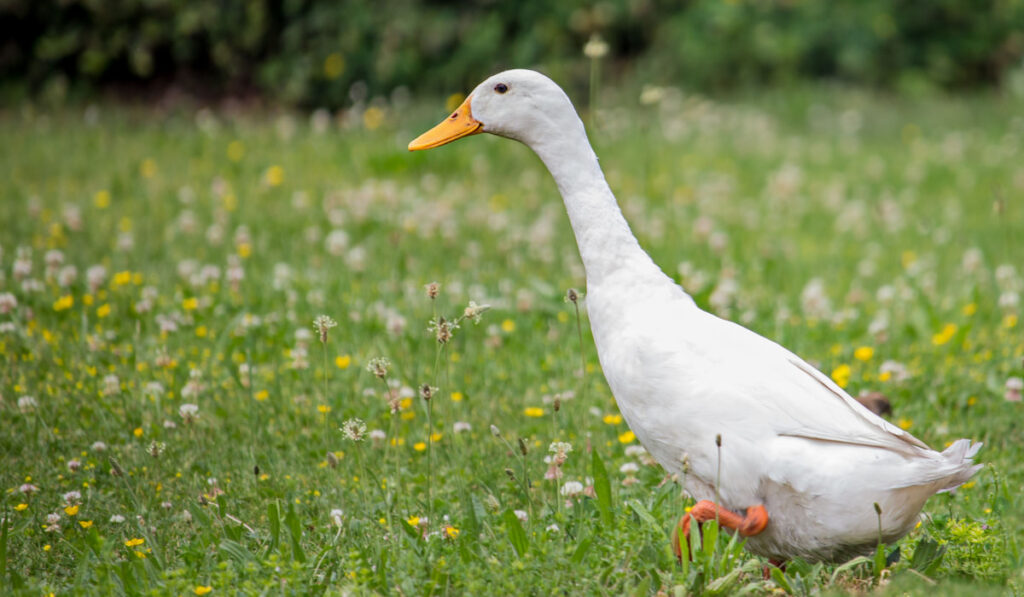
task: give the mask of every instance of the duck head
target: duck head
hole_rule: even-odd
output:
[[[567,134],[583,132],[583,126],[570,100],[560,87],[545,75],[530,70],[514,69],[493,75],[478,85],[458,108],[443,121],[411,142],[407,148],[412,151],[434,148],[467,136],[485,132],[516,140],[535,147],[546,140]]]

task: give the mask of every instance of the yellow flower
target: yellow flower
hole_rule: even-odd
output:
[[[98,318],[104,318],[110,314],[111,308],[109,304],[106,303],[97,308],[96,313]]]
[[[457,392],[451,392],[451,400],[454,402],[461,402],[464,398],[464,396],[462,392],[455,391]]]
[[[236,248],[237,254],[242,258],[247,258],[251,256],[252,252],[252,247],[250,243],[239,243]]]
[[[967,400],[967,405],[969,406],[973,406],[976,404],[978,400],[976,396],[970,396]]]
[[[889,371],[885,371],[880,373],[878,379],[883,382],[887,381],[892,378],[892,373]]]
[[[93,521],[90,521],[83,520],[79,521],[80,526],[84,529],[87,529],[93,526]]]
[[[855,349],[854,354],[854,358],[860,361],[865,362],[869,360],[873,357],[874,353],[874,348],[867,346],[862,346]]]
[[[421,452],[426,450],[427,446],[425,442],[416,442],[413,446],[414,450],[418,452]]]
[[[272,187],[280,186],[284,180],[284,171],[282,167],[275,165],[270,167],[266,170],[264,178],[267,184]]]
[[[909,430],[913,424],[913,420],[906,418],[900,418],[897,423],[900,428],[905,430]]]
[[[420,519],[418,516],[409,516],[406,521],[409,525],[415,527],[419,525]]]
[[[194,589],[194,593],[197,595],[206,595],[212,591],[212,586],[206,585],[207,586],[197,585]]]
[[[528,407],[524,409],[524,414],[529,417],[537,418],[541,417],[545,414],[543,409],[539,407]]]
[[[109,207],[111,199],[111,195],[109,191],[105,190],[100,190],[95,193],[93,198],[94,204],[98,209],[104,209]]]
[[[133,435],[137,438],[141,437],[144,433],[144,430],[140,427],[138,427],[133,430]]]
[[[966,316],[971,316],[975,314],[977,310],[977,304],[973,302],[965,305],[962,309],[962,313]]]
[[[603,418],[603,423],[610,425],[616,425],[622,423],[622,418],[621,414],[606,414]]]
[[[68,506],[64,508],[65,513],[70,517],[78,514],[79,510],[79,505],[71,505],[73,506]]]
[[[430,439],[431,443],[436,443],[440,441],[443,437],[443,434],[439,432],[435,432],[431,434]]]
[[[24,503],[20,503],[14,507],[14,510],[19,511],[23,511],[27,509],[28,508],[28,504]]]
[[[623,444],[628,444],[634,442],[636,438],[635,434],[632,430],[628,430],[618,436],[618,441]]]
[[[155,161],[151,158],[145,158],[140,165],[140,174],[145,178],[151,178],[156,175],[157,170],[157,166]]]
[[[847,364],[842,364],[833,369],[831,376],[835,383],[844,389],[847,386],[849,382],[851,374],[851,368]]]
[[[450,539],[454,539],[458,537],[460,531],[458,528],[448,525],[443,528],[443,532],[445,537]]]
[[[400,399],[399,404],[399,408],[403,410],[410,408],[412,405],[413,399],[408,397]]]
[[[347,354],[336,357],[335,362],[336,366],[340,369],[344,370],[350,367],[352,362],[352,358],[350,355]]]
[[[324,75],[327,79],[336,79],[344,72],[345,66],[345,61],[341,53],[335,52],[328,55],[325,60],[323,65]]]
[[[950,341],[957,331],[959,327],[955,324],[951,323],[947,323],[940,332],[933,335],[932,342],[934,345],[939,346],[945,344]]]
[[[261,390],[254,395],[254,398],[258,401],[263,401],[267,400],[269,396],[269,392],[265,389]]]
[[[208,328],[204,325],[199,325],[195,330],[195,334],[197,337],[204,338],[208,335]]]
[[[245,153],[245,146],[241,141],[235,140],[228,144],[226,152],[227,157],[233,162],[239,162],[243,157]]]
[[[45,552],[49,552],[51,549],[51,545],[49,544],[45,544],[47,545],[44,545],[43,549]]]
[[[317,406],[318,413],[319,412],[323,414],[326,414],[331,412],[331,406],[322,404]]]
[[[136,551],[134,552],[137,557],[141,559],[145,559],[147,557],[144,551]]]
[[[191,298],[184,299],[182,303],[182,308],[187,311],[191,311],[198,308],[198,299],[195,297],[189,297]]]
[[[122,271],[116,273],[113,278],[113,284],[116,286],[122,286],[127,285],[131,283],[133,277],[132,272],[128,271]]]
[[[135,547],[141,545],[145,543],[145,539],[141,538],[134,538],[124,542],[124,545],[128,547]]]
[[[375,106],[371,106],[364,111],[363,116],[363,123],[367,130],[374,130],[380,127],[384,120],[384,114],[383,110]]]
[[[1018,322],[1018,316],[1015,314],[1007,314],[1003,319],[1003,326],[1008,329],[1014,328]]]
[[[58,300],[53,303],[53,309],[57,312],[69,309],[73,306],[74,300],[72,295],[63,295]]]
[[[510,319],[506,319],[501,323],[501,328],[504,332],[509,333],[514,332],[516,328],[516,325],[514,321]]]

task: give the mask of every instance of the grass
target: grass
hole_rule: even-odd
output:
[[[985,469],[962,490],[930,499],[919,529],[873,556],[842,565],[794,564],[763,581],[760,561],[711,525],[684,566],[673,558],[667,536],[690,501],[638,448],[601,376],[582,308],[582,355],[575,305],[563,297],[585,284],[571,232],[552,181],[525,147],[481,136],[432,152],[408,154],[403,145],[445,113],[443,102],[378,107],[326,126],[300,115],[136,110],[120,107],[46,113],[27,108],[0,115],[2,294],[18,303],[0,315],[1,574],[6,594],[402,593],[407,594],[679,594],[900,592],[999,593],[1023,591],[1020,403],[1007,401],[1007,380],[1024,374],[1020,315],[1024,125],[1018,104],[992,97],[901,101],[848,90],[812,89],[714,101],[669,92],[655,104],[640,105],[632,96],[603,100],[592,137],[609,179],[640,241],[704,306],[785,344],[857,393],[881,391],[893,402],[893,420],[937,448],[961,436],[983,441]],[[322,313],[339,321],[322,344],[311,324]],[[362,441],[351,441],[338,428],[354,418],[366,423]],[[470,301],[491,307],[475,323],[463,313]],[[548,452],[558,440],[572,444],[567,454]],[[437,281],[440,294],[429,299],[424,285]]]

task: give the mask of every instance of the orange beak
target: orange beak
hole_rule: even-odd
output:
[[[407,145],[410,151],[424,150],[440,146],[466,136],[481,133],[483,124],[471,117],[471,95],[450,116],[428,131],[419,136]]]

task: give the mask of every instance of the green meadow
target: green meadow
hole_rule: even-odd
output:
[[[843,88],[817,87],[713,99],[664,88],[609,95],[584,117],[612,188],[643,247],[706,308],[778,341],[830,375],[853,395],[881,392],[893,406],[889,419],[939,449],[962,436],[982,441],[985,467],[968,485],[928,501],[919,526],[899,543],[840,566],[796,562],[763,578],[761,560],[709,523],[682,563],[674,558],[668,537],[692,501],[642,449],[618,413],[590,339],[582,268],[558,192],[542,164],[522,145],[482,135],[427,152],[408,153],[406,143],[443,117],[457,97],[376,103],[339,114],[175,107],[11,108],[0,114],[0,489],[0,575],[4,594],[139,594],[668,595],[902,593],[1016,594],[1024,591],[1024,478],[1020,396],[1024,357],[1020,298],[1024,288],[1024,111],[1020,101],[992,95],[908,100]]]

